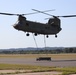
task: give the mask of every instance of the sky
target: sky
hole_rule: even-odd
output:
[[[9,13],[15,13],[24,14],[34,12],[32,9],[42,10],[40,11],[55,9],[55,11],[46,12],[52,15],[57,15],[55,16],[64,15],[76,15],[76,0],[0,0],[0,12]],[[25,32],[15,30],[12,25],[13,25],[17,22],[18,16],[10,16],[0,15],[0,49],[18,48],[36,47],[32,34],[30,32],[30,36],[28,37],[27,38],[26,33],[23,33]],[[48,47],[76,47],[76,19],[75,17],[73,18],[60,18],[61,20],[61,25],[62,31],[56,35],[58,36],[56,39],[54,35],[50,35],[49,38],[46,38],[46,46]],[[47,23],[49,21],[44,19],[50,17],[52,17],[44,14],[35,14],[33,15],[25,15],[25,16],[28,20],[35,21],[43,23]],[[45,46],[44,43],[44,37],[43,35],[39,35],[35,37],[38,47],[43,47]]]

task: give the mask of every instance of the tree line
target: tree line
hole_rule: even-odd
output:
[[[25,49],[21,50],[23,49],[19,50],[12,50],[14,49],[10,50],[2,50],[1,49],[0,54],[53,54],[66,53],[76,53],[76,48],[75,47],[73,48],[66,48],[60,49],[62,48],[58,49],[60,48],[57,49],[53,49],[47,50],[48,49],[44,50],[23,50]]]

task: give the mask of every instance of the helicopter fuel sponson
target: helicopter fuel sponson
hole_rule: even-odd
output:
[[[27,18],[21,15],[19,15],[18,21],[14,26],[15,29],[20,30],[28,33],[25,35],[29,36],[29,32],[36,34],[35,35],[36,37],[38,33],[39,34],[47,35],[48,38],[48,35],[55,35],[56,38],[58,36],[56,34],[60,32],[61,30],[60,23],[60,19],[56,17],[52,18],[49,19],[48,23],[44,24],[43,23],[35,22],[27,20],[25,19]]]

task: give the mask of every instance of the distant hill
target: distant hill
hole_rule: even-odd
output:
[[[61,50],[65,48],[66,47],[45,47],[47,48],[44,47],[40,48],[28,47],[26,48],[16,48],[4,49],[0,49],[0,51],[10,51],[15,50],[13,51],[25,50],[46,50],[44,49],[48,50],[52,50],[61,49]]]
[[[76,47],[45,47],[47,48],[44,47],[40,48],[28,47],[26,48],[16,48],[4,49],[0,49],[0,54],[37,54],[41,53],[44,54],[49,53],[53,54],[64,53],[76,53]]]

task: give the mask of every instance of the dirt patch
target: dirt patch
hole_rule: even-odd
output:
[[[0,70],[0,73],[6,74],[5,73],[9,73],[13,75],[58,75],[58,74],[62,74],[62,72],[56,72],[56,71],[52,71],[52,72],[35,72],[35,73],[23,73],[23,72],[30,72],[30,70],[28,71],[27,70]],[[15,73],[20,72],[21,73],[15,74]],[[14,73],[14,74],[13,74]]]
[[[62,74],[62,72],[58,72],[52,71],[54,72],[39,72],[33,73],[29,73],[17,74],[13,74],[16,75],[55,75]]]
[[[26,70],[0,70],[0,73],[11,73],[20,72],[24,72]]]

